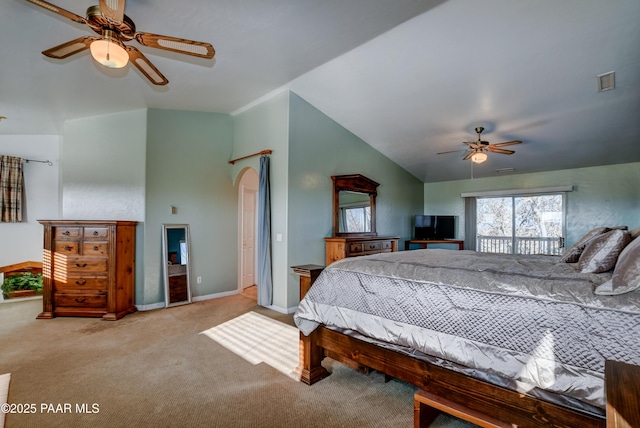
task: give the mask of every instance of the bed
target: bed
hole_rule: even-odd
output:
[[[607,292],[616,274],[611,268],[604,272],[579,272],[583,261],[551,256],[533,255],[501,255],[461,251],[427,249],[383,254],[340,260],[324,269],[301,301],[293,319],[301,332],[301,375],[304,382],[312,384],[329,375],[320,363],[326,355],[363,371],[375,369],[441,396],[461,401],[466,407],[488,413],[500,420],[523,426],[546,426],[587,427],[604,426],[605,409],[605,360],[640,365],[640,291],[631,289]],[[639,241],[625,232],[626,240],[616,254],[615,266],[618,255],[637,260]],[[588,243],[578,252],[587,254]],[[599,253],[609,247],[599,245]]]

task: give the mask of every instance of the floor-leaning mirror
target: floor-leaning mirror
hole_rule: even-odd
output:
[[[181,305],[191,303],[190,270],[189,254],[190,242],[189,224],[163,224],[162,238],[163,248],[163,267],[165,290],[165,307]]]

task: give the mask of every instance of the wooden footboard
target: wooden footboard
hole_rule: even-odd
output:
[[[351,360],[360,365],[365,366],[414,385],[437,396],[444,397],[465,407],[485,414],[519,427],[543,427],[586,428],[605,427],[605,419],[566,408],[529,396],[490,384],[438,366],[340,333],[321,326],[308,337],[301,334],[300,345],[302,381],[310,385],[327,376],[327,372],[320,364],[326,353],[330,352]]]
[[[496,419],[520,427],[604,428],[607,422],[604,418],[570,409],[475,379],[465,375],[340,333],[321,326],[308,336],[300,335],[300,365],[298,369],[303,382],[311,385],[329,375],[328,371],[320,364],[327,355],[354,368],[369,368],[414,385],[423,390],[473,411],[477,411]],[[321,271],[321,267],[313,265],[314,270],[297,268],[296,273],[301,274],[301,299]]]

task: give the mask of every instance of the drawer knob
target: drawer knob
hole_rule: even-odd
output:
[[[86,299],[85,297],[79,297],[75,298],[75,300],[77,303],[83,303],[87,300]]]
[[[71,235],[70,234],[70,231],[66,230],[68,231],[65,231],[61,234],[67,236]]]
[[[94,231],[93,234],[93,236],[98,236],[99,232],[98,234],[98,231]]]
[[[96,251],[100,248],[98,246],[94,246],[93,249],[95,251]]]
[[[80,264],[81,263],[76,263],[76,267],[78,267],[83,268],[87,266],[87,264],[86,263]]]
[[[81,286],[86,284],[86,280],[76,280],[76,282],[75,280],[76,284]]]
[[[70,251],[73,247],[67,245],[67,246],[64,247],[65,251]]]

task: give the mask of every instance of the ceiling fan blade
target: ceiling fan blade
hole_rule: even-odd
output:
[[[87,22],[85,18],[42,0],[26,0],[31,3],[46,9],[59,15],[78,23],[87,24]]]
[[[477,151],[473,151],[469,153],[463,158],[463,160],[467,160],[471,158],[476,152]]]
[[[130,62],[141,72],[155,85],[167,85],[169,82],[161,72],[136,48],[132,46],[126,46],[126,49],[129,54]]]
[[[99,7],[102,14],[109,21],[117,24],[122,22],[124,18],[125,0],[99,0]]]
[[[467,149],[463,149],[461,150],[457,150],[441,152],[435,153],[439,155],[441,154],[445,154],[457,152],[463,152],[469,150]]]
[[[56,59],[63,59],[80,52],[85,50],[89,48],[92,42],[99,39],[98,37],[88,36],[81,37],[49,49],[42,52],[45,56]]]
[[[141,32],[137,32],[135,35],[135,39],[141,44],[145,46],[162,49],[184,54],[210,59],[215,55],[215,51],[212,45],[208,43],[195,41],[173,37]]]
[[[494,153],[508,154],[509,155],[515,153],[515,151],[497,148],[495,146],[490,146],[488,147],[488,151]]]
[[[523,141],[515,140],[513,141],[498,143],[491,145],[495,147],[500,147],[512,145],[521,144],[522,142]]]

